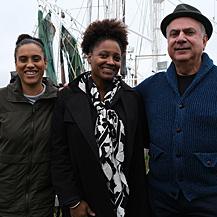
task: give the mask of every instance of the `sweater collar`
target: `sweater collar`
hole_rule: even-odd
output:
[[[203,52],[202,57],[202,63],[199,70],[196,75],[193,81],[190,86],[192,86],[199,82],[203,77],[207,75],[212,67],[214,66],[213,61],[214,60],[210,59],[207,53]],[[168,69],[167,70],[166,74],[168,81],[173,88],[174,88],[178,95],[178,89],[177,74],[174,62],[171,62],[171,63]]]

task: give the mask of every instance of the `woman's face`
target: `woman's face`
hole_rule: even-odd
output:
[[[45,62],[44,57],[44,55],[40,47],[37,45],[33,43],[27,43],[29,44],[25,44],[18,48],[18,50],[16,56],[16,70],[21,80],[22,87],[30,86],[33,87],[40,85],[41,87],[42,82],[42,78],[44,73],[44,69],[45,71],[47,67],[47,59]]]
[[[95,82],[97,86],[106,83],[115,77],[119,70],[121,65],[121,50],[119,45],[116,41],[112,40],[107,40],[100,42],[96,47],[95,46],[91,55],[89,52],[87,59],[91,64],[92,71],[91,73],[93,81]]]

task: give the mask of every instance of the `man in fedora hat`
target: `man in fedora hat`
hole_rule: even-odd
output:
[[[217,68],[207,54],[204,52],[207,42],[210,38],[213,30],[212,25],[208,19],[197,9],[187,4],[180,4],[175,8],[174,12],[165,17],[161,24],[161,30],[168,42],[168,52],[172,60],[170,65],[166,72],[160,72],[148,78],[135,88],[141,93],[143,99],[147,117],[147,121],[149,132],[149,142],[147,139],[147,148],[149,148],[149,164],[150,170],[148,175],[150,188],[150,202],[152,209],[152,216],[157,217],[179,217],[184,216],[193,217],[206,216],[213,217],[217,217]]]

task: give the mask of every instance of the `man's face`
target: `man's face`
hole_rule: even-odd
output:
[[[208,39],[206,33],[203,37],[202,30],[202,28],[199,22],[191,18],[187,17],[180,17],[182,18],[177,18],[175,19],[168,25],[167,30],[168,48],[168,52],[171,58],[174,62],[176,64],[189,62],[193,64],[198,61],[200,62],[202,53],[206,46],[207,41]]]

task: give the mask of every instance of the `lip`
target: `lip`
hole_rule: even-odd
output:
[[[180,47],[182,48],[176,47],[175,50],[180,51],[178,50],[182,51],[186,50],[190,50],[190,47]]]
[[[103,67],[101,68],[107,71],[115,71],[115,68]]]
[[[102,67],[103,71],[103,73],[111,74],[115,72],[116,70],[116,68]]]
[[[37,73],[37,71],[33,70],[35,71],[28,70],[24,72],[24,74],[31,77],[31,76],[35,76]]]

